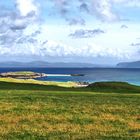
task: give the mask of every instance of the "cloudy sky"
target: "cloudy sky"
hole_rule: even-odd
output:
[[[119,62],[126,61],[131,61],[140,60],[140,13],[140,0],[0,0],[0,61],[32,61],[41,60],[51,62],[85,62],[99,64],[115,64]]]

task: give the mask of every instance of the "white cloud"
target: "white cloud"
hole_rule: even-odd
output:
[[[38,12],[38,8],[35,4],[34,0],[16,0],[18,10],[20,11],[21,16],[26,16],[31,13],[34,12],[36,15]]]
[[[94,7],[93,11],[94,10],[93,12],[95,12],[97,17],[104,21],[115,21],[120,20],[120,16],[121,16],[123,15],[119,15],[119,11],[115,11],[115,13],[113,8],[115,4],[115,6],[118,4],[120,4],[125,7],[140,7],[140,0],[92,0],[93,2],[93,9]]]
[[[33,56],[46,58],[49,57],[55,58],[60,57],[69,57],[73,58],[78,57],[108,57],[120,59],[129,59],[138,55],[140,48],[131,48],[133,47],[128,45],[131,44],[134,38],[139,35],[138,28],[133,30],[133,27],[130,27],[126,30],[121,30],[119,24],[117,31],[112,32],[114,24],[111,24],[111,28],[107,29],[110,34],[103,34],[102,38],[98,38],[91,40],[85,40],[83,39],[75,41],[66,37],[70,33],[66,31],[70,28],[67,26],[63,27],[59,26],[59,29],[57,25],[47,30],[48,26],[47,27],[45,22],[44,25],[39,25],[36,21],[37,15],[39,10],[34,0],[17,0],[17,7],[20,13],[13,18],[10,13],[7,17],[1,17],[0,20],[1,29],[0,34],[0,55],[5,55],[22,57],[23,56],[33,57]],[[113,3],[121,3],[130,2],[130,0],[92,0],[92,3],[89,5],[92,6],[93,13],[99,18],[104,21],[115,21],[119,19],[118,14],[112,11]],[[65,0],[60,0],[62,1],[57,0],[61,5],[62,8],[65,8],[66,2]],[[46,36],[46,31],[51,37]],[[28,16],[32,13],[33,11],[33,16]],[[138,3],[140,1],[134,1]],[[66,32],[69,33],[66,36]],[[58,30],[58,32],[54,30]]]
[[[111,0],[115,3],[119,3],[125,5],[123,6],[132,7],[139,7],[140,5],[140,0]]]
[[[93,0],[93,13],[96,12],[97,17],[104,21],[110,21],[108,22],[113,21],[119,20],[119,16],[115,13],[112,11],[112,4],[110,0]]]
[[[42,40],[36,40],[38,41],[34,44],[32,43],[27,40],[23,42],[15,44],[11,47],[4,47],[0,46],[0,53],[1,55],[18,56],[24,56],[33,57],[33,56],[46,58],[49,57],[55,58],[60,57],[65,57],[63,58],[72,57],[72,58],[79,57],[84,57],[82,58],[91,57],[91,58],[98,57],[109,57],[119,59],[129,59],[135,55],[138,51],[140,48],[134,49],[135,48],[124,49],[126,48],[109,47],[98,45],[94,43],[92,43],[78,47],[69,46],[60,42],[48,41]],[[44,44],[42,43],[45,42]]]
[[[81,0],[62,0],[55,0],[51,2],[55,2],[55,8],[59,10],[60,14],[62,14],[64,18],[67,17],[67,19],[70,19],[69,22],[71,19],[71,14],[69,14],[75,12],[75,15],[74,20],[82,18],[84,16],[80,15],[81,12],[81,9],[90,15],[96,16],[96,17],[102,21],[112,22],[113,21],[118,21],[122,19],[119,17],[126,18],[122,16],[124,15],[120,15],[119,11],[113,8],[121,4],[121,6],[126,7],[139,7],[140,5],[140,0],[85,0],[87,1]],[[85,19],[83,18],[83,20],[87,20]],[[79,14],[78,16],[76,15]]]

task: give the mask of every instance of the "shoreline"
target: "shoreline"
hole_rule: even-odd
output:
[[[63,77],[67,76],[65,77],[71,77],[71,74],[46,74],[46,77],[50,76],[52,77],[59,76],[57,77],[65,76]]]
[[[87,86],[96,84],[105,83],[109,83],[107,84],[114,83],[118,83],[122,84],[120,83],[125,84],[123,83],[128,84],[132,86],[139,87],[140,87],[140,85],[137,85],[129,82],[117,81],[100,81],[96,82],[98,81],[90,82],[83,82],[77,81],[79,82],[75,81],[45,81],[34,79],[21,79],[8,77],[4,78],[1,77],[0,80],[0,82],[16,83],[27,84],[36,84],[40,85],[53,86],[65,87],[70,88],[76,88],[89,87]]]
[[[20,82],[18,81],[27,82],[33,82],[41,84],[45,84],[45,85],[49,83],[57,85],[55,84],[63,85],[64,87],[64,85],[68,86],[67,82],[68,83],[73,83],[71,84],[75,87],[85,87],[92,83],[99,82],[115,82],[113,81],[105,81],[107,80],[101,81],[79,81],[81,80],[77,81],[73,81],[68,78],[70,80],[66,81],[62,81],[52,80],[54,81],[50,80],[51,81],[47,80],[47,77],[74,77],[85,76],[82,74],[53,74],[39,73],[31,71],[19,71],[15,72],[10,72],[0,73],[0,79],[1,79],[0,81],[3,81],[4,80],[8,82],[9,78],[11,82],[14,81]],[[126,82],[132,85],[139,86],[140,86],[140,84],[138,83],[134,83],[127,81],[114,81],[117,82]],[[42,80],[39,78],[44,78],[42,77],[46,77],[46,80]]]
[[[54,86],[67,87],[71,87],[69,88],[74,87],[76,88],[77,87],[84,87],[88,86],[88,84],[84,84],[84,81],[83,83],[81,82],[77,82],[69,81],[65,82],[53,81],[43,81],[35,79],[23,79],[11,78],[7,77],[5,78],[0,78],[0,82],[4,82],[19,83],[23,83],[32,84],[36,84],[50,86],[50,85]]]
[[[0,77],[3,78],[10,78],[25,79],[32,79],[44,77],[65,77],[80,76],[86,76],[83,74],[53,74],[41,73],[30,71],[19,71],[15,72],[8,72],[0,73]]]

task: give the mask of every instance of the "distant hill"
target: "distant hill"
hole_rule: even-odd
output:
[[[118,63],[116,66],[116,67],[121,68],[140,68],[140,61],[137,61],[133,62],[126,62]]]
[[[61,68],[63,67],[68,68],[72,68],[72,67],[76,68],[74,67],[79,68],[87,68],[98,67],[102,67],[104,66],[98,65],[87,63],[66,63],[60,62],[60,63],[58,62],[54,63],[50,63],[43,61],[34,61],[32,62],[0,62],[0,67],[41,67],[56,68]]]

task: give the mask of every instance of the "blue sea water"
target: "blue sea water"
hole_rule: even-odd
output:
[[[132,69],[110,68],[0,68],[0,73],[5,72],[23,71],[32,71],[41,73],[52,74],[84,74],[84,76],[51,76],[40,78],[38,78],[38,80],[49,81],[59,81],[64,82],[68,81],[85,82],[91,82],[108,81],[117,81],[128,82],[132,84],[139,85],[140,85],[140,69]]]

